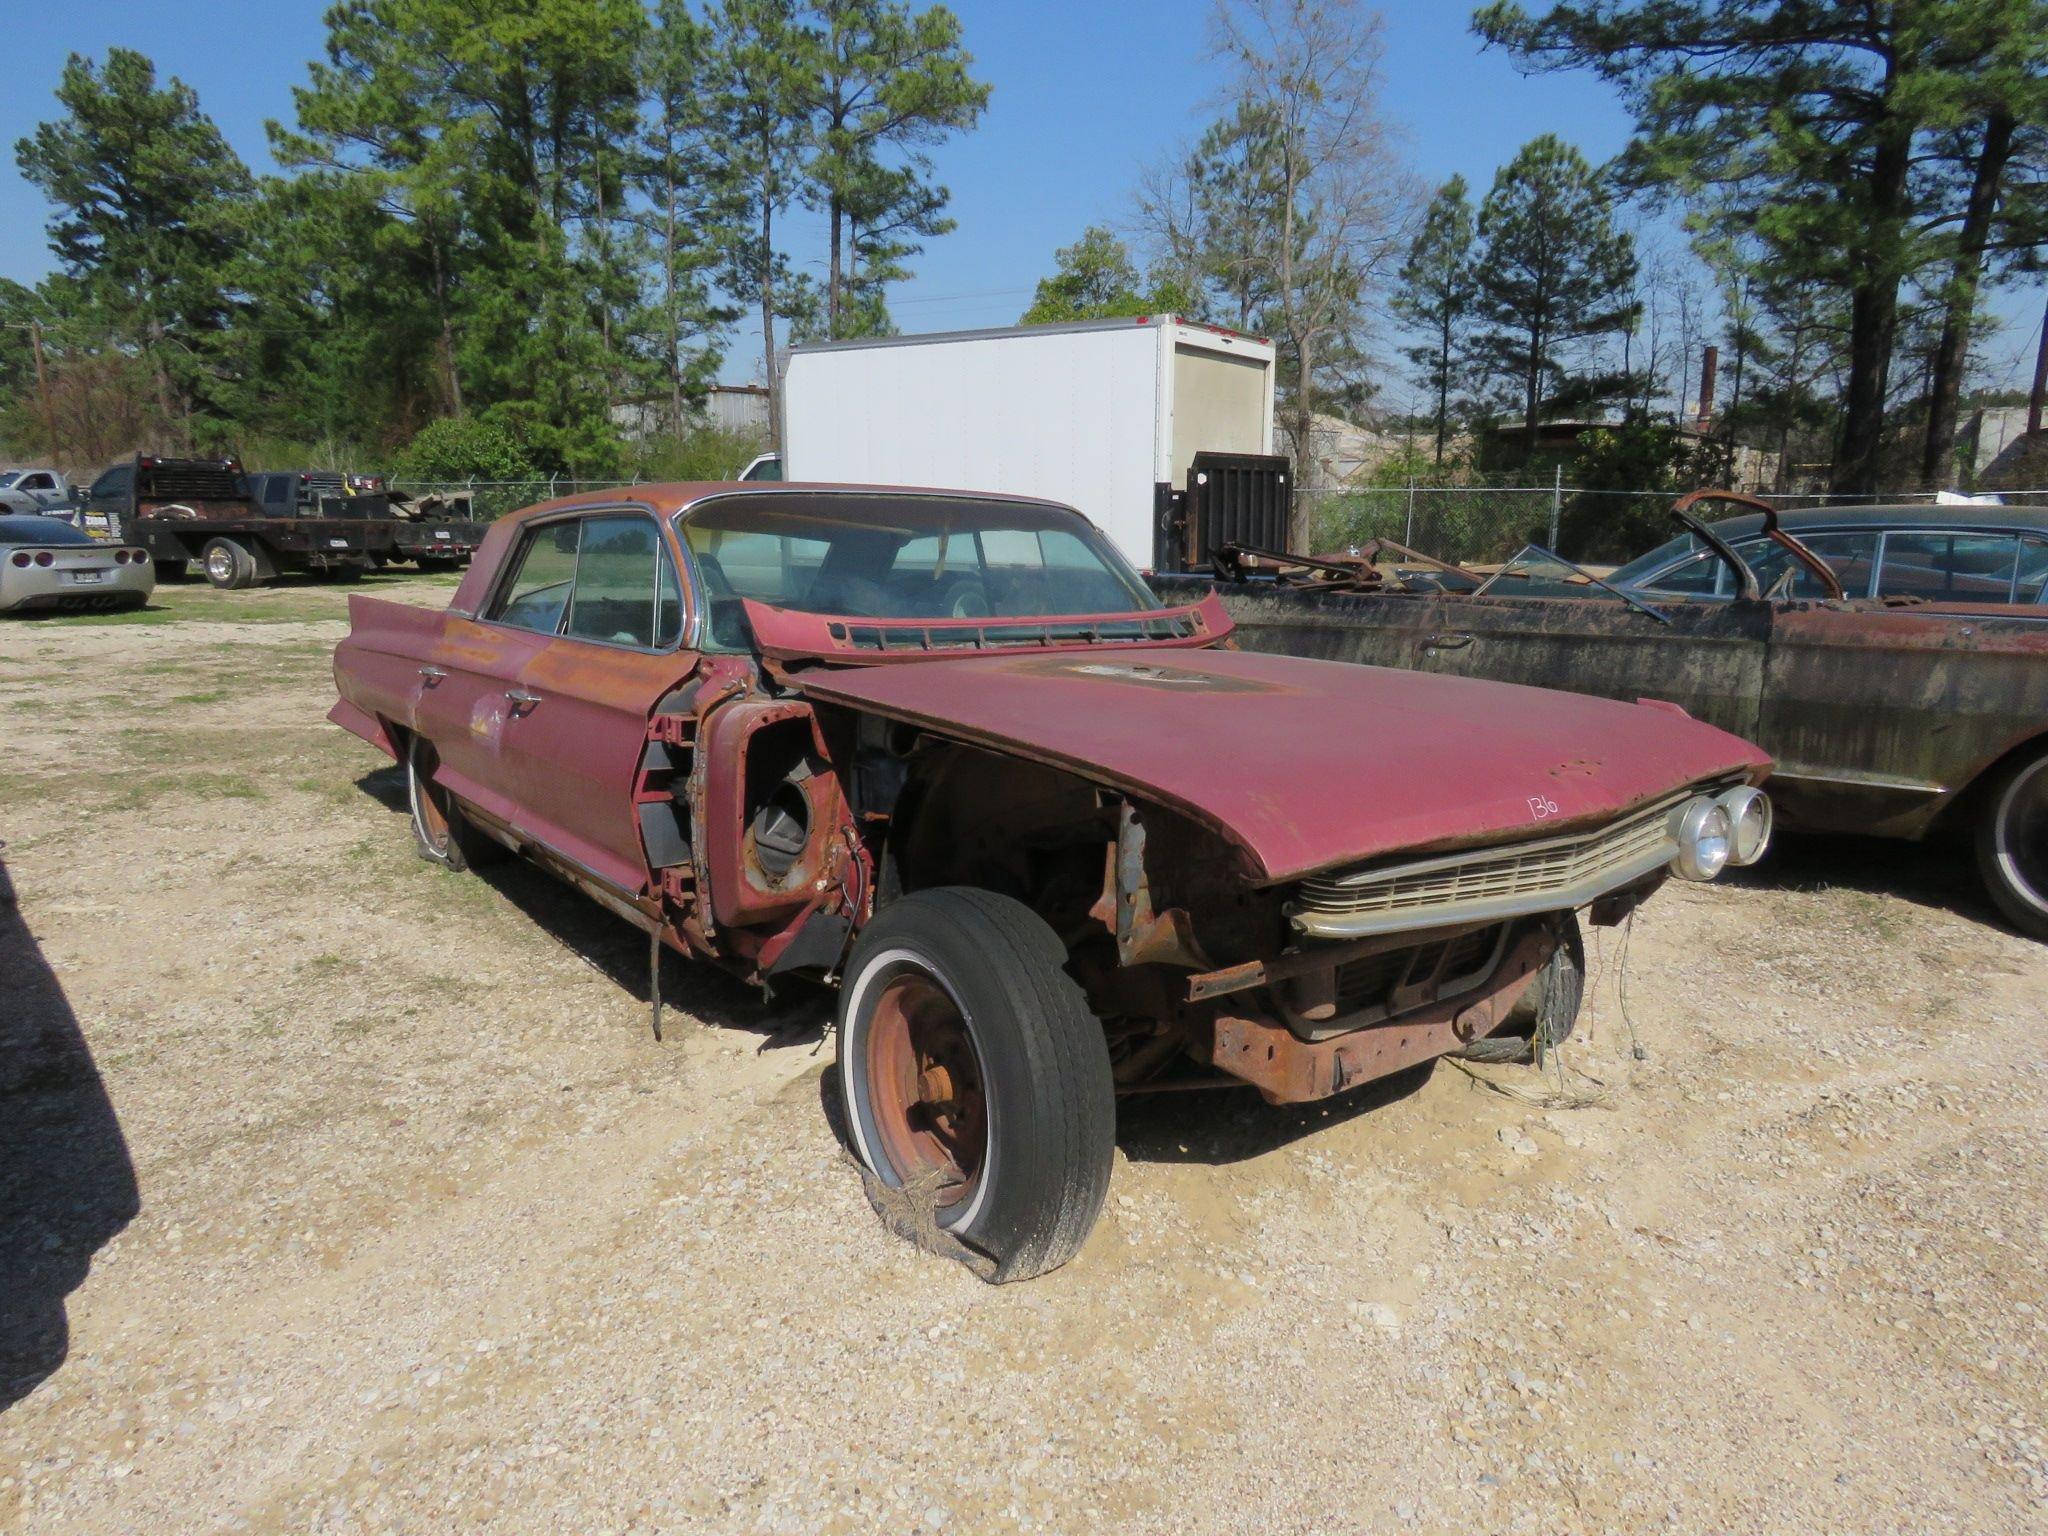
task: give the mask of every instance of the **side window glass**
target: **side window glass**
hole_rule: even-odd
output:
[[[528,530],[516,555],[513,575],[486,617],[507,624],[545,634],[559,633],[576,571],[579,522],[574,520],[547,524]]]
[[[644,515],[629,513],[593,516],[583,520],[580,550],[577,554],[566,634],[580,638],[643,647],[654,645],[658,564],[657,555],[658,535],[653,521]]]
[[[89,494],[95,497],[109,497],[125,495],[132,473],[132,466],[118,466],[107,471],[94,482]]]
[[[2048,538],[2029,537],[2022,540],[2014,602],[2028,604],[2038,604],[2048,600]]]
[[[1801,542],[1833,570],[1847,596],[1853,598],[1867,595],[1878,542],[1876,532],[1824,532],[1798,536]],[[1763,537],[1737,543],[1736,551],[1753,570],[1763,591],[1769,594],[1790,565],[1794,571],[1786,595],[1802,600],[1818,600],[1826,596],[1818,579],[1780,545]]]
[[[1886,538],[1880,587],[1881,595],[1908,595],[1940,600],[2006,603],[2010,601],[2018,551],[2016,535],[1893,531]]]
[[[683,621],[683,600],[677,571],[667,543],[658,539],[658,577],[655,603],[654,628],[654,646],[664,649],[675,646],[680,640]]]
[[[48,473],[34,473],[25,477],[16,488],[27,491],[38,491],[54,489],[54,481]]]

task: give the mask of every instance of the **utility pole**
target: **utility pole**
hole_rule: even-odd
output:
[[[1558,541],[1561,518],[1562,488],[1562,467],[1560,463],[1554,467],[1554,481],[1550,512],[1548,539],[1548,547],[1555,554]]]
[[[2040,432],[2043,422],[2044,398],[2048,398],[2048,311],[2044,311],[2044,319],[2038,348],[2036,365],[2029,399],[2027,431],[2030,435]]]

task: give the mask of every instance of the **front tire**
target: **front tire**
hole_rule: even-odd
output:
[[[201,561],[207,579],[216,589],[237,590],[248,588],[255,583],[257,573],[254,558],[239,542],[223,537],[217,537],[208,541],[202,550]]]
[[[838,1007],[838,1062],[849,1130],[857,1155],[883,1185],[929,1200],[938,1229],[994,1260],[993,1282],[1028,1279],[1058,1267],[1078,1252],[1100,1212],[1112,1166],[1115,1123],[1114,1091],[1105,1035],[1080,988],[1064,971],[1065,951],[1055,933],[1030,909],[1008,897],[961,886],[916,892],[892,902],[863,930],[847,969]]]
[[[2034,939],[2048,941],[2048,751],[2009,765],[1992,780],[1977,826],[1976,851],[1980,873],[1987,890],[2002,914],[2021,932]]]

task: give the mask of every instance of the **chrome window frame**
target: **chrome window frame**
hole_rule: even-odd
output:
[[[495,577],[473,622],[548,639],[646,655],[664,655],[699,649],[693,642],[699,605],[695,602],[690,570],[678,560],[675,541],[663,528],[664,518],[646,502],[624,502],[574,506],[534,516],[521,522],[514,548]],[[658,552],[665,552],[675,573],[684,615],[676,640],[671,644],[643,646],[567,633],[560,627],[548,633],[488,616],[505,598],[516,577],[527,539],[537,530],[572,520],[580,523],[592,517],[625,513],[642,515],[654,524]],[[570,594],[557,625],[566,625],[573,601],[575,577],[572,573]],[[579,528],[578,566],[581,553]]]

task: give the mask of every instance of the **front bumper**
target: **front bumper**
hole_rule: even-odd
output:
[[[1303,1039],[1289,1025],[1265,1013],[1220,1012],[1213,1024],[1213,1065],[1255,1086],[1270,1103],[1298,1103],[1324,1098],[1428,1060],[1499,1031],[1558,946],[1553,928],[1539,923],[1516,933],[1486,979],[1452,996],[1430,1000],[1377,1024],[1345,1028],[1345,1019],[1333,1021],[1341,1031],[1320,1039]]]

